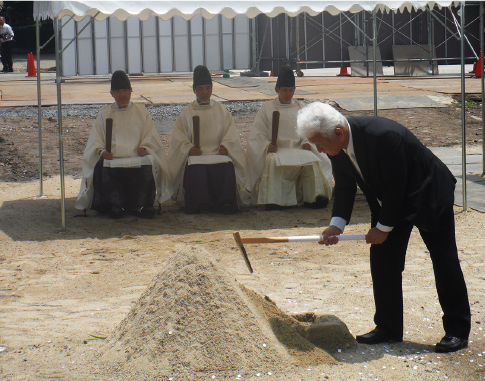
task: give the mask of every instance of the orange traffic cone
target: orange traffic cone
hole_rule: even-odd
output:
[[[27,77],[36,77],[36,71],[32,53],[29,53],[28,55],[27,68],[27,73],[28,73]]]
[[[480,52],[479,58],[477,62],[474,67],[475,71],[475,78],[481,78],[482,74],[482,52]]]
[[[273,77],[273,71],[271,69],[270,76],[271,77]]]
[[[350,76],[350,74],[348,74],[347,67],[341,67],[340,72],[341,73],[336,76]]]

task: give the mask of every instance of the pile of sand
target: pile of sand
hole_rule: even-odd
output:
[[[181,377],[185,379],[207,379],[214,375],[218,378],[265,374],[282,375],[290,366],[325,364],[337,363],[323,348],[332,351],[354,345],[354,340],[343,323],[327,316],[319,318],[310,315],[305,317],[306,323],[299,321],[281,311],[275,304],[238,284],[229,274],[214,261],[206,250],[190,247],[176,253],[165,264],[163,269],[143,294],[103,347],[98,366],[113,376],[136,377]]]

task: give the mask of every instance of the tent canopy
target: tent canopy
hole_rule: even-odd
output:
[[[81,21],[87,16],[101,21],[110,16],[115,16],[119,21],[124,21],[133,16],[143,21],[155,16],[167,21],[177,15],[188,21],[198,14],[206,19],[211,19],[217,15],[221,15],[227,18],[232,18],[241,14],[253,19],[261,13],[273,18],[283,13],[291,17],[304,13],[315,16],[325,11],[333,15],[337,15],[342,12],[358,13],[362,11],[377,12],[398,12],[438,7],[448,7],[453,4],[457,5],[461,2],[442,1],[353,1],[281,0],[236,1],[226,0],[222,1],[204,0],[195,1],[185,0],[176,1],[34,1],[34,10],[33,15],[37,22],[37,36],[39,19],[53,18],[56,40],[59,36],[59,20],[66,16],[71,17],[76,21]],[[57,72],[56,77],[58,98],[60,167],[61,187],[61,218],[63,231],[65,227],[65,200],[62,133],[62,108],[59,65],[59,50],[57,46],[56,50]],[[462,31],[461,35],[462,53],[462,123],[463,137],[465,128],[464,65],[464,44],[463,40],[464,23],[462,18]],[[38,90],[39,124],[39,150],[41,154],[41,123],[40,74],[37,78]],[[374,71],[374,88],[375,110],[377,110],[377,94],[376,77]],[[464,210],[466,210],[466,182],[463,180],[463,188]],[[463,178],[466,178],[466,160],[462,161]],[[463,138],[463,156],[465,159],[465,142]],[[41,50],[37,42],[37,58]],[[374,53],[374,66],[376,59]],[[42,174],[42,163],[40,172]],[[42,185],[42,175],[40,179]]]
[[[73,16],[74,20],[79,21],[89,15],[99,21],[103,20],[110,16],[115,16],[118,20],[123,21],[134,15],[143,22],[154,16],[158,16],[164,21],[178,15],[187,21],[196,15],[200,15],[206,19],[211,19],[219,14],[227,18],[233,18],[239,14],[243,14],[249,18],[253,18],[263,13],[271,18],[283,13],[292,17],[304,12],[310,15],[315,16],[325,11],[333,15],[346,11],[353,13],[364,11],[401,12],[406,9],[424,9],[428,4],[431,8],[435,5],[442,7],[448,7],[454,1],[338,1],[295,0],[223,1],[201,1],[181,0],[177,1],[34,1],[34,19],[38,15],[40,19],[69,17]]]

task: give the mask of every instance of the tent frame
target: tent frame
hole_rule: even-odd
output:
[[[55,52],[56,60],[56,77],[58,120],[59,155],[60,167],[61,199],[61,225],[62,231],[66,231],[65,204],[64,163],[62,125],[62,115],[61,80],[60,59],[61,57],[59,33],[62,28],[59,27],[59,14],[53,18],[54,24]],[[462,163],[463,211],[467,211],[466,182],[466,133],[465,110],[465,85],[464,60],[465,42],[464,37],[465,1],[460,1],[460,8],[461,11],[460,18],[461,64],[461,119],[462,127]],[[40,182],[40,194],[42,197],[42,151],[41,138],[42,120],[40,71],[37,78],[38,113]],[[378,3],[372,8],[372,40],[368,36],[367,39],[372,41],[373,46],[377,46],[377,17]],[[485,90],[484,85],[484,60],[482,56],[482,73],[481,77],[482,85],[482,130],[485,142],[485,123],[484,119],[485,113],[485,106],[483,100]],[[37,63],[39,70],[40,68],[40,57],[39,22],[40,14],[35,14],[36,24],[36,41]],[[480,3],[480,23],[481,27],[480,31],[481,51],[484,52],[484,39],[483,35],[484,27],[484,8],[483,3]],[[376,70],[373,70],[374,102],[374,115],[377,115],[377,79]],[[373,49],[373,59],[374,69],[376,66],[376,49]],[[261,58],[256,49],[256,55],[255,60],[259,67],[259,63]],[[296,15],[305,11],[303,6]],[[263,40],[263,42],[266,36],[266,30]],[[485,157],[484,159],[484,169],[485,167]]]

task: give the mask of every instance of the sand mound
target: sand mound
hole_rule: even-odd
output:
[[[210,378],[211,374],[217,374],[217,378],[262,374],[282,374],[288,366],[337,363],[330,355],[310,342],[306,337],[318,336],[307,332],[316,324],[302,323],[278,309],[275,304],[238,284],[231,276],[214,261],[206,250],[195,248],[187,248],[174,254],[165,264],[163,269],[143,294],[103,347],[100,366],[110,372],[132,377],[141,374],[156,377]],[[339,346],[351,346],[353,338],[350,333]],[[320,339],[317,345],[324,346],[325,340]]]

